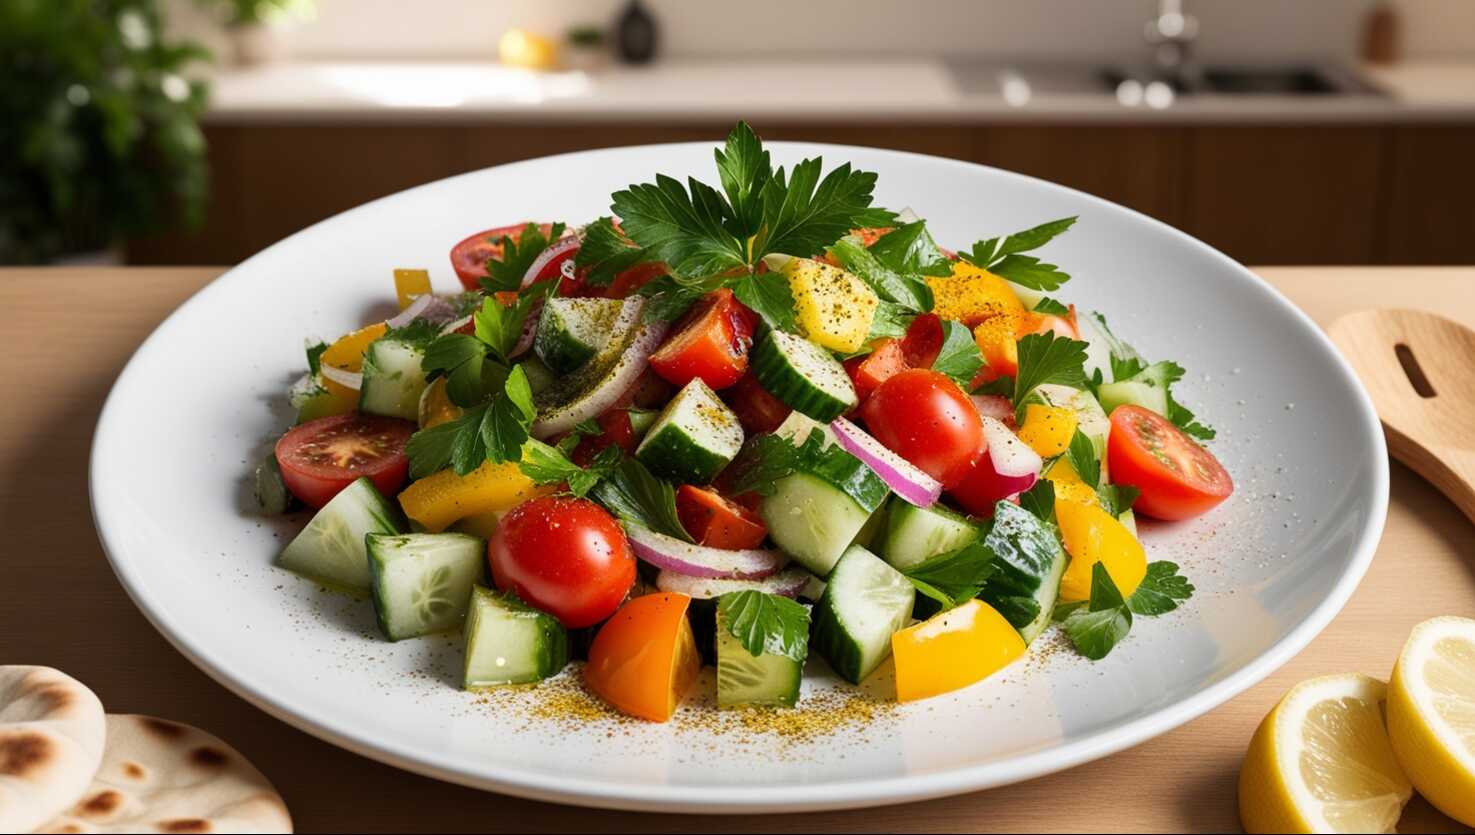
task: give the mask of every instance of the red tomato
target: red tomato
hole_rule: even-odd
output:
[[[1004,499],[1014,500],[1020,492],[1030,488],[1036,480],[1036,475],[1020,476],[1005,476],[998,473],[985,449],[964,478],[949,490],[949,495],[971,515],[990,517],[994,515],[996,503]]]
[[[1231,477],[1215,457],[1163,416],[1138,406],[1124,405],[1112,410],[1108,443],[1108,466],[1112,482],[1135,486],[1142,492],[1133,508],[1157,519],[1179,520],[1201,515],[1220,503],[1232,493],[1234,488]]]
[[[721,389],[736,383],[747,369],[747,356],[757,322],[756,314],[737,301],[730,289],[722,288],[709,294],[679,322],[675,333],[650,358],[650,367],[664,379],[679,387],[701,377],[712,389]]]
[[[574,463],[581,467],[587,467],[601,451],[614,444],[627,453],[632,453],[637,445],[637,440],[627,409],[613,409],[598,416],[597,422],[603,433],[583,437],[573,451],[571,458]]]
[[[756,513],[741,505],[728,500],[714,490],[683,484],[676,492],[677,513],[682,525],[701,545],[721,549],[738,550],[758,547],[767,535],[767,528]]]
[[[652,721],[663,722],[669,719],[700,674],[701,660],[686,612],[691,602],[687,595],[672,593],[662,593],[636,597],[620,608],[617,614],[600,628],[591,646],[584,674],[590,689],[621,712]]]
[[[945,488],[953,487],[966,477],[983,448],[982,424],[977,411],[968,397],[952,380],[941,373],[925,369],[911,369],[895,375],[880,385],[861,407],[860,413],[872,435],[884,445],[942,483]]]
[[[1031,334],[1053,333],[1057,336],[1072,339],[1080,339],[1079,332],[1074,322],[1072,317],[1068,318],[1050,314],[1028,313],[1021,320],[1016,332],[1018,338]]]
[[[786,420],[791,411],[789,407],[762,387],[753,373],[749,372],[723,393],[725,402],[733,409],[744,429],[749,435],[774,431]]]
[[[843,364],[850,376],[859,400],[863,403],[881,382],[908,368],[900,341],[890,338],[875,341],[870,353],[846,360]]]
[[[488,546],[490,564],[495,584],[501,590],[513,590],[526,602],[557,617],[569,629],[594,625],[612,614],[628,594],[636,578],[635,557],[619,524],[606,511],[587,499],[555,495],[536,498],[517,506],[499,523]]]
[[[650,281],[669,272],[669,268],[665,264],[656,262],[638,264],[617,274],[604,293],[609,298],[624,298],[634,293]]]
[[[311,507],[320,508],[359,477],[369,477],[381,494],[392,497],[406,481],[409,468],[404,446],[416,428],[413,422],[392,418],[360,414],[356,412],[317,419],[294,427],[276,443],[275,456],[285,485],[292,494]]]
[[[526,223],[490,229],[470,235],[455,245],[450,253],[450,260],[459,279],[468,290],[478,290],[480,279],[487,277],[486,263],[488,259],[500,259],[503,251],[501,239],[506,236],[518,241]],[[551,233],[551,224],[544,224],[540,226],[545,236]]]
[[[943,341],[943,333],[940,318],[935,314],[927,313],[916,316],[909,326],[901,345],[907,364],[914,368],[930,368],[940,352]]]

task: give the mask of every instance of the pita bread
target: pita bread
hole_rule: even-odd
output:
[[[106,718],[106,745],[102,763],[91,785],[71,809],[39,831],[62,833],[162,832],[167,833],[292,833],[292,822],[283,801],[265,777],[240,754],[214,736],[191,726],[145,716],[110,714]]]
[[[49,667],[10,665],[0,667],[0,832],[26,832],[54,817],[79,799],[99,765],[104,743],[104,716],[101,702],[85,685]]]

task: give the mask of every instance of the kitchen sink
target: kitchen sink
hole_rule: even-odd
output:
[[[1111,67],[1100,70],[1097,75],[1108,91],[1118,91],[1123,83],[1162,81],[1180,95],[1232,95],[1319,96],[1376,94],[1375,90],[1350,75],[1335,70],[1315,67],[1291,66],[1287,67],[1208,67],[1196,72],[1191,71],[1174,78],[1161,78],[1147,71],[1138,72],[1118,67]]]

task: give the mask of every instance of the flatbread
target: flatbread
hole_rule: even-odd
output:
[[[0,665],[0,832],[27,832],[65,810],[82,796],[98,767],[104,744],[104,715],[102,705],[94,693],[78,681],[54,669],[38,666]]]
[[[42,828],[40,832],[91,833],[153,832],[172,833],[291,833],[293,823],[283,801],[267,779],[239,753],[212,735],[191,726],[140,715],[107,714],[106,721],[106,744],[103,761],[90,787],[69,811]]]

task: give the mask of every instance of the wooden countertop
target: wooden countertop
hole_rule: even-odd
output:
[[[861,811],[713,820],[575,809],[478,792],[402,772],[330,746],[267,716],[218,686],[171,648],[132,605],[107,566],[93,529],[87,496],[87,459],[95,420],[113,380],[136,346],[164,317],[222,268],[0,269],[0,329],[10,346],[0,427],[0,526],[7,538],[0,560],[0,663],[48,664],[66,670],[94,688],[110,711],[153,713],[198,725],[223,736],[259,766],[285,797],[300,831],[535,831],[684,832],[696,827],[721,831],[1221,831],[1238,829],[1234,788],[1240,760],[1254,727],[1286,689],[1303,678],[1346,670],[1386,676],[1412,624],[1444,613],[1475,616],[1475,528],[1435,491],[1402,466],[1393,466],[1390,515],[1377,558],[1356,594],[1327,630],[1292,662],[1236,699],[1173,732],[1115,756],[1027,783],[960,797]],[[1268,268],[1258,271],[1323,324],[1349,310],[1380,305],[1424,308],[1475,325],[1475,268]],[[1402,832],[1457,831],[1459,827],[1416,798],[1400,826]]]

